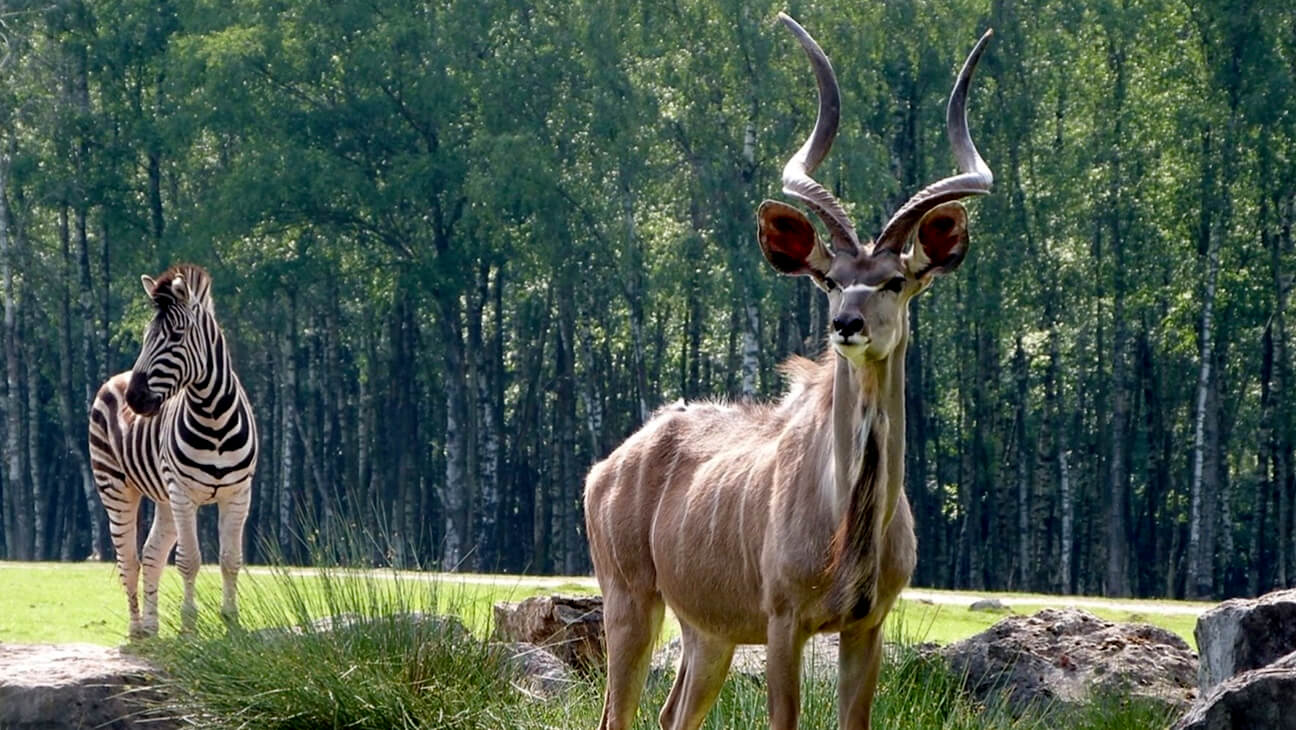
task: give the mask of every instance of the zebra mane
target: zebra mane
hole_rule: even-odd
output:
[[[176,276],[181,276],[192,295],[198,299],[205,310],[214,314],[214,310],[210,294],[212,277],[203,267],[194,264],[182,263],[174,265],[169,268],[157,278],[153,295],[154,301],[161,305],[176,303],[176,298],[172,290],[172,285]]]

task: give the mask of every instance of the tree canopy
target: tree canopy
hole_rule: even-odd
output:
[[[808,281],[780,278],[762,262],[753,234],[756,205],[779,194],[781,167],[814,123],[814,84],[799,48],[772,20],[784,8],[803,23],[830,55],[842,86],[843,118],[836,145],[817,175],[845,202],[863,236],[872,235],[907,195],[954,168],[942,115],[958,64],[987,26],[996,32],[970,96],[972,135],[997,176],[995,193],[972,204],[972,249],[962,269],[912,305],[907,482],[920,540],[917,583],[934,586],[1173,596],[1233,596],[1296,583],[1296,393],[1286,309],[1296,268],[1296,16],[1282,0],[1181,2],[1145,0],[832,3],[563,1],[65,0],[50,4],[0,0],[0,249],[4,301],[0,554],[10,559],[80,559],[109,552],[85,452],[86,409],[99,382],[132,365],[149,311],[137,279],[187,259],[213,272],[215,305],[257,413],[264,449],[249,528],[253,560],[276,546],[296,561],[340,534],[364,535],[373,557],[399,565],[573,573],[589,570],[580,503],[583,473],[661,405],[681,398],[774,398],[782,391],[778,362],[824,347],[825,305]]]

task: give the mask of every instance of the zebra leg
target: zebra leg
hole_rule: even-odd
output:
[[[237,581],[243,558],[243,538],[244,526],[249,512],[251,499],[251,479],[230,490],[230,495],[218,502],[219,522],[220,563],[223,585],[222,607],[221,614],[227,626],[232,628],[238,626]]]
[[[116,565],[127,599],[130,618],[129,631],[130,638],[140,638],[147,636],[141,624],[138,596],[138,582],[140,567],[138,548],[137,525],[138,511],[142,494],[132,486],[96,467],[94,473],[101,501],[107,511],[111,536],[116,555]]]
[[[171,510],[166,503],[156,504],[152,525],[144,547],[142,564],[144,573],[144,600],[142,630],[145,634],[155,636],[158,631],[158,588],[161,575],[176,541],[176,531]]]
[[[196,523],[197,505],[187,489],[173,482],[168,489],[172,515],[177,536],[176,565],[183,579],[183,598],[181,610],[181,633],[193,633],[196,627],[197,613],[195,598],[195,582],[201,563],[201,556]]]

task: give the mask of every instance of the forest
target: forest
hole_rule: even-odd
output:
[[[1287,308],[1296,271],[1296,15],[1286,0],[940,0],[849,3],[716,0],[0,0],[0,251],[4,374],[0,388],[0,557],[10,560],[112,559],[86,453],[87,409],[101,381],[132,366],[152,308],[138,280],[185,260],[212,272],[215,306],[256,412],[263,448],[248,532],[248,559],[308,561],[320,546],[350,540],[385,564],[439,569],[578,574],[590,571],[580,500],[584,473],[661,406],[677,400],[778,398],[781,360],[825,347],[825,300],[806,279],[779,277],[759,256],[754,213],[762,198],[781,199],[779,171],[814,123],[814,83],[797,43],[772,21],[780,9],[799,19],[829,53],[842,86],[842,127],[819,176],[869,237],[912,192],[953,170],[943,108],[959,63],[986,27],[996,32],[969,97],[972,134],[997,178],[994,194],[971,203],[972,248],[962,268],[911,304],[906,488],[918,522],[917,585],[1132,596],[1225,597],[1296,585],[1296,396]],[[203,515],[205,555],[214,556],[214,515]]]

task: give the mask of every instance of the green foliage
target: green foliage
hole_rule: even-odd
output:
[[[907,477],[922,552],[916,582],[927,586],[1184,596],[1190,540],[1198,535],[1214,595],[1250,593],[1296,581],[1296,402],[1292,398],[1293,332],[1287,325],[1296,202],[1296,20],[1279,0],[1234,5],[1145,0],[1019,4],[978,0],[861,4],[738,2],[333,2],[73,0],[42,8],[20,5],[0,18],[0,152],[12,244],[15,364],[34,363],[11,387],[30,448],[0,474],[0,525],[6,557],[79,558],[108,550],[90,542],[97,511],[68,445],[84,446],[84,406],[102,378],[133,363],[146,308],[137,278],[187,258],[214,272],[216,305],[256,411],[264,448],[251,524],[253,560],[272,542],[304,561],[294,516],[359,522],[370,533],[400,534],[390,564],[566,573],[585,572],[580,477],[661,404],[685,398],[777,397],[780,360],[821,350],[826,306],[808,281],[777,278],[761,261],[751,234],[755,206],[779,193],[781,166],[811,127],[815,99],[803,55],[771,19],[782,8],[800,18],[830,54],[843,91],[843,117],[836,146],[815,175],[841,197],[865,238],[911,193],[953,168],[943,131],[945,98],[960,58],[987,26],[997,31],[971,93],[971,129],[998,180],[994,195],[971,203],[973,248],[963,268],[912,304]],[[1209,251],[1220,252],[1211,360],[1201,362]],[[41,540],[23,528],[41,512]]]

